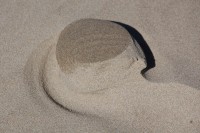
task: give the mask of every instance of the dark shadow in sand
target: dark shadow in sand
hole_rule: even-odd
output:
[[[126,24],[120,22],[112,21],[110,21],[115,23],[118,24],[126,29],[132,37],[132,38],[136,40],[142,49],[145,55],[145,57],[147,62],[147,66],[144,70],[143,69],[141,73],[143,74],[150,69],[156,66],[154,57],[152,52],[148,45],[141,34],[134,28]]]

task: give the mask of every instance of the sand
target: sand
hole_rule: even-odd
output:
[[[200,53],[199,36],[200,32],[198,23],[200,12],[199,8],[200,4],[198,1],[157,1],[120,1],[116,2],[112,1],[59,1],[45,1],[40,2],[34,1],[1,1],[1,9],[0,37],[1,45],[0,88],[0,100],[1,104],[0,109],[0,132],[67,132],[71,133],[78,132],[98,133],[107,132],[173,132],[200,133],[200,84],[199,80],[200,74]],[[94,94],[81,97],[82,98],[88,97],[85,102],[80,102],[72,97],[71,102],[67,103],[71,108],[63,108],[63,105],[48,96],[44,88],[42,80],[38,80],[43,73],[40,72],[47,58],[54,59],[48,56],[48,51],[55,52],[53,47],[49,47],[52,42],[56,42],[61,31],[69,24],[81,18],[93,18],[116,21],[132,26],[141,34],[151,50],[155,60],[155,67],[145,72],[143,76],[137,71],[133,71],[132,78],[133,82],[128,81],[118,82],[123,84],[107,90],[102,98],[102,91],[98,92],[98,97]],[[136,70],[141,70],[140,66],[133,69]],[[106,71],[112,70],[112,67]]]

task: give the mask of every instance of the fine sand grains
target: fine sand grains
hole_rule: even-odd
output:
[[[118,25],[108,21],[89,19],[84,19],[73,23],[68,26],[56,37],[46,44],[49,48],[41,52],[46,53],[46,54],[42,61],[37,61],[38,59],[33,57],[30,61],[33,65],[36,63],[43,63],[37,65],[41,66],[40,70],[29,69],[26,74],[32,76],[29,81],[35,87],[39,85],[47,93],[50,98],[49,99],[62,106],[66,111],[70,111],[87,116],[92,116],[103,119],[108,123],[107,127],[110,132],[116,132],[116,130],[120,132],[176,132],[185,133],[189,132],[196,133],[200,132],[200,94],[198,90],[191,88],[187,86],[175,83],[170,83],[166,84],[160,83],[152,83],[148,81],[141,75],[141,71],[146,67],[146,62],[143,53],[139,52],[141,50],[136,41],[132,40],[127,31]]]

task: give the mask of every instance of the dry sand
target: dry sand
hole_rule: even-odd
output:
[[[133,132],[155,132],[200,133],[200,72],[200,44],[200,26],[199,28],[200,5],[200,1],[175,1],[169,0],[163,1],[155,0],[150,2],[146,0],[126,1],[85,1],[1,1],[0,10],[1,47],[0,86],[0,132],[65,132],[69,133],[90,132],[88,133]],[[63,30],[65,26],[80,18],[95,18],[115,21],[125,23],[137,29],[143,37],[154,55],[156,66],[148,71],[144,74],[145,80],[138,71],[131,76],[134,82],[126,81],[121,82],[125,85],[119,85],[113,89],[108,89],[105,94],[100,93],[98,97],[93,94],[80,97],[82,101],[71,97],[71,102],[65,104],[66,101],[62,99],[64,104],[59,105],[60,101],[54,101],[45,93],[42,80],[38,80],[40,76],[45,76],[40,71],[45,64],[47,58],[54,59],[48,56],[48,51],[55,52],[53,45],[57,42],[59,34]],[[54,82],[57,78],[54,74],[51,79]],[[68,109],[62,108],[66,105],[70,105]],[[140,66],[133,69],[136,70],[141,70]],[[35,51],[31,57],[32,50],[36,50]],[[44,42],[47,38],[52,38]],[[112,70],[112,67],[106,70]],[[52,71],[51,74],[56,71]]]

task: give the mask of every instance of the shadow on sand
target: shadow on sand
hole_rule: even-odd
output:
[[[126,24],[120,22],[112,21],[110,21],[115,23],[118,24],[123,27],[128,31],[132,38],[136,40],[142,49],[144,53],[147,63],[147,67],[143,70],[142,71],[141,73],[143,74],[150,69],[156,66],[154,57],[152,52],[148,45],[140,33],[134,28]]]

